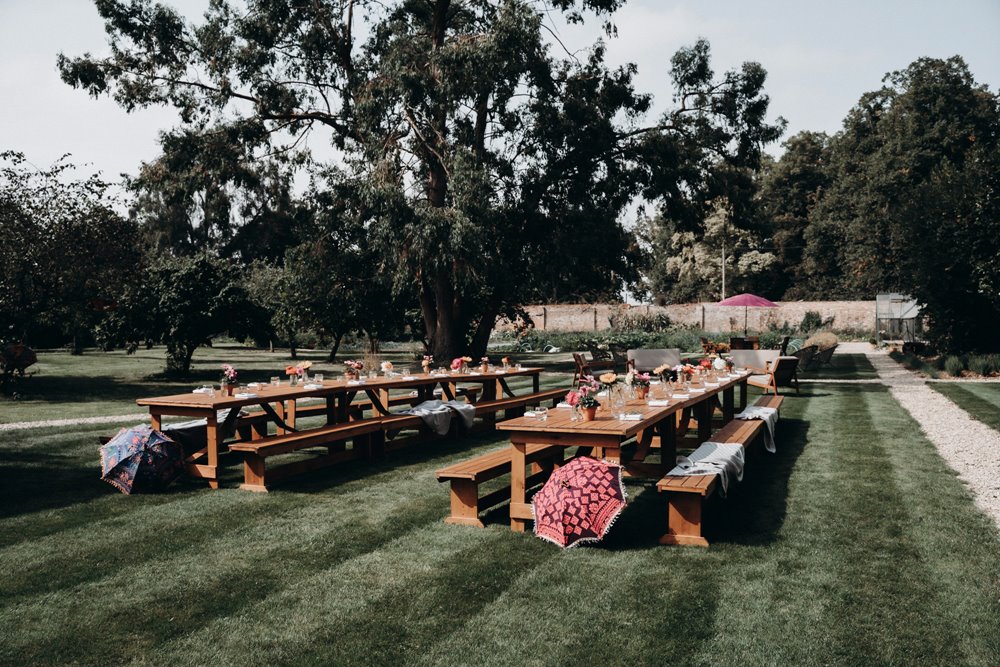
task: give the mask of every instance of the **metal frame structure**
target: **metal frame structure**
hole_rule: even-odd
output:
[[[912,342],[921,340],[923,331],[923,319],[917,301],[908,295],[896,293],[883,293],[876,295],[876,306],[875,329],[879,345],[888,340],[895,341]]]

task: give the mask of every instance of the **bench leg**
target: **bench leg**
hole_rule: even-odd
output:
[[[659,540],[659,544],[670,545],[690,545],[706,547],[710,544],[702,535],[702,511],[704,498],[698,494],[684,493],[668,493],[668,530]]]
[[[452,479],[450,487],[451,514],[445,519],[445,523],[481,527],[485,527],[478,517],[478,484],[471,480]]]
[[[248,452],[244,459],[244,482],[240,487],[241,489],[259,492],[268,492],[265,481],[265,459]]]

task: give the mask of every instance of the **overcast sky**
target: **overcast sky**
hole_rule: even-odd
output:
[[[676,49],[704,36],[711,43],[716,73],[750,60],[760,62],[768,72],[766,91],[771,96],[771,119],[780,115],[789,120],[786,137],[804,129],[836,133],[845,115],[863,93],[878,88],[883,76],[923,56],[945,58],[957,54],[966,59],[976,80],[996,91],[1000,86],[1000,0],[957,0],[953,2],[846,0],[826,2],[632,0],[615,16],[620,36],[608,43],[608,60],[614,64],[634,62],[639,66],[638,89],[654,93],[658,111],[670,105],[669,59]],[[75,164],[88,163],[87,171],[102,171],[110,181],[122,172],[135,173],[141,162],[157,156],[157,133],[177,123],[176,113],[168,109],[147,109],[128,115],[107,98],[96,100],[60,82],[55,64],[57,54],[107,53],[107,37],[93,3],[88,0],[0,0],[0,150],[22,150],[35,165],[45,166],[64,153],[72,153]],[[587,28],[561,31],[562,40],[572,49],[584,49],[598,36],[597,21]],[[207,0],[175,0],[170,3],[190,19],[201,15]]]

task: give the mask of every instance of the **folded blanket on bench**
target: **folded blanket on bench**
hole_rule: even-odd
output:
[[[776,408],[755,406],[748,406],[740,413],[735,416],[736,419],[745,420],[749,420],[760,419],[764,420],[766,428],[764,433],[765,447],[769,452],[776,453],[776,448],[774,432],[779,419],[778,411]]]
[[[450,428],[453,415],[459,415],[465,427],[470,429],[473,424],[475,413],[475,406],[461,401],[452,401],[428,400],[400,413],[420,416],[428,427],[437,435],[446,435]]]
[[[720,482],[720,492],[723,497],[727,495],[729,479],[732,475],[737,481],[742,481],[745,463],[744,447],[739,444],[704,442],[689,457],[677,456],[677,466],[667,474],[671,476],[687,476],[713,474],[718,474]]]

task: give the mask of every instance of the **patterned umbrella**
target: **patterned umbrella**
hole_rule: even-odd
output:
[[[102,478],[125,494],[155,492],[164,489],[184,470],[182,447],[158,431],[144,425],[131,428],[122,428],[116,436],[100,448],[102,467]]]
[[[583,456],[575,458],[555,471],[543,487],[531,500],[535,521],[534,531],[537,536],[565,548],[584,542],[600,541],[626,504],[626,496],[622,485],[620,466]]]

